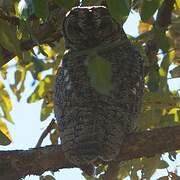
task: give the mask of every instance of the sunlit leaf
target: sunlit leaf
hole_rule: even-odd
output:
[[[8,145],[10,144],[12,140],[9,132],[6,124],[1,120],[0,121],[0,145],[5,145],[3,146]]]
[[[4,86],[1,80],[0,82],[0,92],[4,87]]]
[[[153,26],[152,25],[152,24],[145,22],[140,21],[138,27],[139,34],[140,33],[144,33],[151,30]]]
[[[112,66],[110,62],[99,56],[96,56],[88,62],[88,75],[90,78],[91,86],[95,88],[98,93],[106,95],[110,95],[111,94],[112,86]]]
[[[31,103],[36,102],[36,101],[41,99],[45,94],[45,82],[43,81],[41,81],[36,88],[32,95],[29,97],[27,101],[29,102],[27,103]]]
[[[3,111],[4,115],[4,116],[9,122],[13,123],[12,116],[11,118],[10,112],[12,109],[12,105],[11,100],[7,92],[6,92],[4,89],[0,91],[0,105]]]
[[[53,85],[52,86],[53,81],[53,77],[52,75],[48,75],[41,81],[40,82],[34,91],[28,98],[27,102],[29,103],[33,103],[43,98],[44,98],[45,95],[48,90],[52,89]]]
[[[46,98],[45,98],[42,104],[41,110],[41,114],[40,119],[42,121],[46,120],[50,115],[52,113],[53,107],[53,103],[51,102],[45,102],[47,101]]]
[[[169,112],[169,114],[173,114],[174,116],[174,120],[175,122],[179,122],[180,120],[180,108],[177,108],[176,107],[172,108]]]

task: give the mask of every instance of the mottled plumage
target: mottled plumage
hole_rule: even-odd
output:
[[[101,5],[96,7],[75,7],[66,15],[63,26],[63,30],[66,47],[68,50],[64,56],[61,66],[56,76],[55,87],[55,99],[54,103],[55,107],[55,115],[59,123],[62,147],[66,157],[73,163],[77,165],[82,165],[92,162],[98,158],[109,161],[115,158],[119,152],[120,146],[128,133],[133,130],[140,109],[143,92],[143,61],[138,51],[131,45],[124,32],[121,25],[116,22],[111,16],[106,8]],[[87,74],[87,62],[91,60],[91,51],[96,53],[111,63],[112,67],[112,93],[108,96],[98,93],[91,85],[89,76]],[[96,52],[96,47],[98,47]]]

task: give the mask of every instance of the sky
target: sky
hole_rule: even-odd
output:
[[[42,101],[40,101],[36,103],[31,104],[27,104],[26,101],[27,97],[33,92],[34,88],[32,88],[32,85],[33,79],[29,72],[28,74],[25,83],[26,86],[25,91],[22,98],[19,103],[17,102],[15,97],[11,92],[10,95],[13,102],[13,109],[11,113],[12,116],[15,123],[14,125],[8,123],[8,127],[12,136],[13,140],[13,141],[10,145],[6,146],[0,146],[1,151],[2,150],[19,149],[27,149],[31,148],[35,146],[38,140],[38,138],[49,123],[49,120],[43,121],[45,122],[40,122],[40,112]],[[85,178],[81,175],[81,171],[79,169],[75,168],[73,169],[64,169],[57,173],[55,173],[55,176],[57,180],[84,180]],[[134,12],[133,11],[124,25],[124,29],[126,33],[131,35],[133,36],[137,36],[138,32],[137,25],[140,18],[138,14]],[[170,83],[170,88],[173,89],[180,89],[180,81],[178,80],[172,80]],[[12,83],[13,81],[12,74],[13,76],[13,67],[9,72],[6,84]],[[29,176],[31,177],[26,177],[25,180],[39,180],[39,177],[35,176]],[[154,180],[158,178],[156,177],[162,173],[163,172],[159,172],[150,180]],[[47,137],[45,141],[43,144],[44,145],[50,144]],[[50,172],[46,172],[45,175],[50,174]],[[8,85],[6,86],[8,90]],[[129,179],[128,177],[127,180]]]

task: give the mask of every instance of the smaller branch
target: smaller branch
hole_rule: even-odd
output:
[[[161,6],[158,10],[157,16],[156,20],[154,24],[154,28],[155,28],[165,33],[165,32],[170,24],[171,24],[171,19],[173,8],[174,8],[175,0],[164,0]],[[159,49],[157,40],[155,36],[154,37],[154,38],[150,40],[146,43],[145,51],[148,59],[149,65],[145,66],[145,75],[147,75],[150,67],[153,62],[157,62],[158,58],[157,59],[157,54]]]
[[[53,128],[53,127],[55,123],[55,119],[52,119],[52,120],[45,130],[44,130],[37,143],[35,147],[37,148],[41,146],[42,143],[45,138]]]
[[[31,50],[34,46],[42,44],[51,44],[54,42],[59,40],[62,36],[61,30],[62,28],[62,22],[64,17],[66,13],[66,10],[63,8],[56,5],[55,7],[54,5],[52,10],[50,6],[50,14],[46,22],[38,27],[37,28],[33,33],[33,35],[36,39],[36,42],[30,39],[26,40],[20,42],[20,47],[22,52],[25,51]],[[0,61],[0,67],[7,63],[15,56],[16,56],[15,52],[11,52],[1,47],[2,51],[1,54],[2,52],[3,61]],[[0,12],[0,19],[1,17],[1,10]]]
[[[174,7],[174,5],[176,1],[174,0],[164,0],[164,1],[158,11],[156,23],[156,26],[157,24],[159,28],[164,28],[166,29],[169,25],[170,23],[171,25],[171,19],[172,11]]]
[[[20,20],[17,16],[13,16],[7,15],[7,13],[2,10],[4,9],[0,8],[0,19],[2,19],[10,23],[11,24],[15,25],[19,25],[20,21]]]

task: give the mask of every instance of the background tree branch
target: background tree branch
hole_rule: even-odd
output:
[[[60,145],[51,145],[53,146],[48,146],[41,148],[36,148],[28,150],[1,151],[0,152],[0,179],[12,180],[12,179],[16,180],[27,175],[39,175],[46,171],[50,170],[53,171],[57,171],[58,169],[75,167],[74,165],[66,160],[64,156]],[[161,153],[180,149],[180,126],[176,126],[174,127],[170,127],[154,129],[147,131],[139,132],[135,132],[129,135],[120,148],[120,152],[117,158],[117,162],[124,161],[136,158],[143,157],[151,157],[158,153]]]
[[[46,22],[38,27],[32,32],[34,37],[36,38],[36,42],[31,39],[25,40],[20,42],[20,47],[22,52],[25,51],[32,49],[34,46],[44,44],[50,44],[54,42],[59,40],[62,36],[61,29],[62,22],[67,10],[61,7],[56,5],[56,6],[51,5],[50,8],[50,14]],[[16,54],[7,50],[2,47],[1,46],[2,52],[3,61],[0,61],[0,67],[9,62]],[[11,23],[11,21],[18,24],[20,20],[16,17],[10,17],[3,15],[1,17],[1,14],[3,14],[1,10],[0,13],[0,18],[6,20],[10,23]],[[29,20],[33,21],[33,18]],[[17,20],[15,21],[12,20],[15,19]]]

